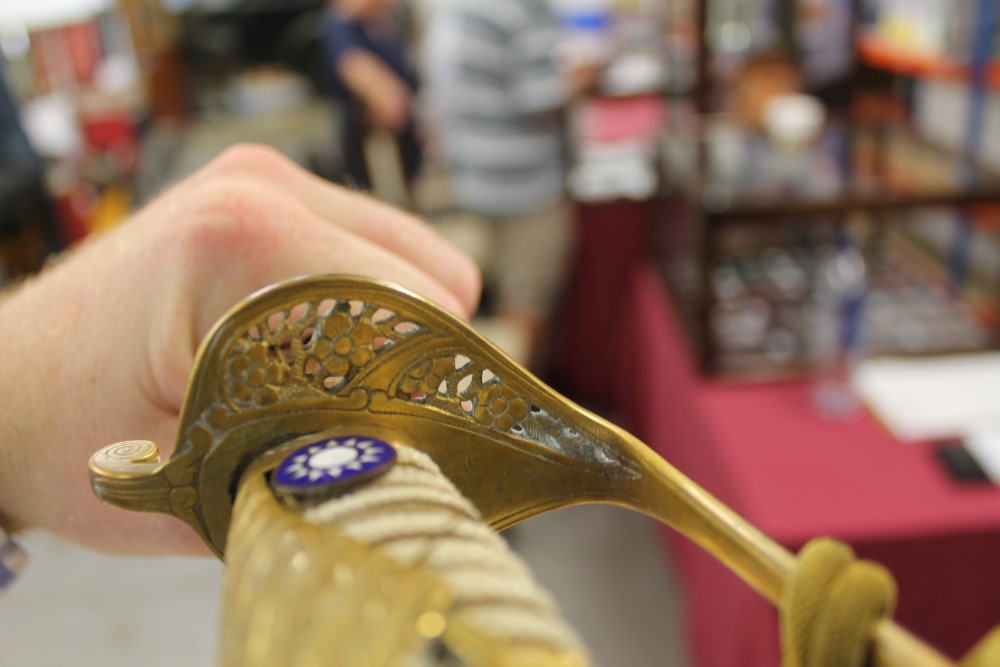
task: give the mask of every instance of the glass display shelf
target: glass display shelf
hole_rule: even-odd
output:
[[[922,139],[906,125],[850,124],[839,118],[830,118],[812,140],[790,149],[777,138],[746,127],[731,115],[699,116],[673,112],[662,139],[661,162],[669,200],[657,226],[656,255],[705,374],[732,379],[765,380],[804,376],[817,366],[817,318],[824,316],[815,291],[824,264],[847,244],[855,247],[863,261],[864,291],[856,306],[857,349],[863,354],[931,354],[984,349],[996,346],[1000,281],[976,271],[965,285],[953,285],[947,270],[948,230],[962,223],[992,230],[977,235],[977,251],[984,250],[1000,263],[1000,234],[979,222],[1000,220],[1000,177]]]

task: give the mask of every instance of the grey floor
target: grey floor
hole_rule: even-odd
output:
[[[40,533],[26,537],[32,559],[28,569],[0,604],[0,665],[7,667],[65,667],[97,664],[107,667],[209,666],[215,663],[217,618],[223,566],[213,560],[112,558],[83,551]],[[592,649],[596,665],[607,667],[684,667],[688,662],[682,650],[677,606],[678,594],[660,543],[647,519],[616,508],[590,506],[566,509],[534,519],[516,528],[510,539]]]
[[[515,528],[510,538],[515,548],[531,567],[536,576],[557,599],[569,621],[581,634],[593,653],[595,664],[605,667],[686,667],[690,662],[684,649],[679,604],[679,593],[666,552],[653,524],[646,518],[623,509],[604,506],[583,506],[561,510],[535,518]]]

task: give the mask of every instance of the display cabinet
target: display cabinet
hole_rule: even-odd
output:
[[[860,305],[860,349],[870,353],[935,353],[986,348],[996,343],[997,285],[976,275],[964,287],[952,284],[938,240],[926,229],[947,228],[960,210],[977,217],[985,227],[997,218],[992,207],[981,207],[1000,201],[1000,178],[984,172],[975,188],[960,187],[956,161],[905,130],[832,123],[811,149],[792,153],[777,149],[760,133],[748,132],[726,117],[702,118],[702,132],[670,132],[664,143],[665,167],[673,190],[657,230],[659,261],[704,371],[713,375],[759,379],[802,373],[816,361],[815,337],[822,304],[815,291],[823,270],[852,251],[862,258],[866,292]],[[998,249],[996,239],[984,229],[978,243]],[[847,150],[851,153],[852,169],[845,168]]]
[[[828,353],[828,344],[818,342],[833,335],[856,354],[922,354],[977,350],[996,346],[1000,282],[1000,177],[971,157],[977,153],[967,145],[953,150],[932,144],[911,124],[906,87],[890,81],[884,71],[874,72],[867,15],[854,3],[836,3],[854,11],[844,34],[864,57],[841,75],[835,105],[829,106],[818,131],[790,144],[773,128],[748,115],[745,105],[726,109],[726,88],[740,87],[733,54],[718,54],[712,35],[713,2],[693,5],[693,19],[703,27],[695,53],[698,83],[689,99],[671,99],[662,147],[664,178],[670,192],[654,233],[657,260],[704,373],[731,379],[763,380],[803,375]],[[980,136],[972,109],[990,68],[974,59],[941,71],[949,77],[970,75],[970,115],[952,120]],[[829,285],[830,271],[839,279],[860,281],[864,288],[834,302],[818,292]],[[796,30],[776,29],[774,43]],[[910,74],[896,67],[890,75]]]

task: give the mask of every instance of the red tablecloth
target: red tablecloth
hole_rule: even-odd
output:
[[[601,203],[576,203],[575,210],[574,248],[568,273],[567,286],[556,322],[559,330],[554,334],[558,343],[553,352],[553,377],[547,378],[560,390],[577,400],[590,404],[609,405],[611,400],[616,326],[623,316],[624,303],[622,297],[626,291],[631,270],[644,255],[647,241],[647,228],[654,202],[647,201],[615,200]]]
[[[627,426],[680,469],[776,540],[795,551],[812,536],[830,535],[851,543],[860,556],[881,562],[892,571],[900,587],[897,621],[947,653],[957,658],[1000,620],[1000,488],[989,486],[957,486],[939,469],[929,444],[900,445],[868,415],[852,423],[825,422],[811,411],[807,384],[725,385],[698,376],[660,279],[653,267],[641,266],[632,275],[623,307],[616,368],[616,405]],[[672,533],[669,542],[685,589],[690,649],[699,667],[773,667],[779,663],[776,613],[757,594],[690,542]]]

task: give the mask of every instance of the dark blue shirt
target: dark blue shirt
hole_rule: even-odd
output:
[[[417,78],[409,58],[407,41],[403,24],[400,20],[376,26],[368,26],[356,17],[345,17],[332,10],[326,14],[323,36],[324,50],[332,70],[332,90],[334,95],[342,99],[350,100],[354,97],[341,78],[338,71],[340,61],[349,52],[359,50],[369,52],[377,57],[408,85],[411,91],[415,91],[417,87]]]
[[[32,147],[22,127],[19,118],[17,101],[0,71],[0,167],[8,166],[33,169],[39,166],[39,160]]]

